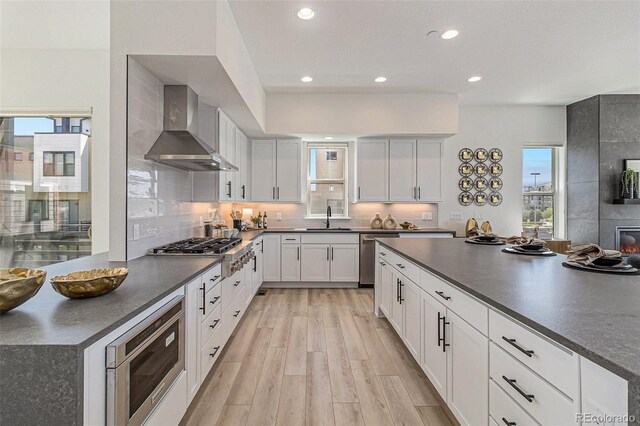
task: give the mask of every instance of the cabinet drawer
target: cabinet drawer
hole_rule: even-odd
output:
[[[300,242],[300,234],[283,234],[281,238],[282,245],[283,244],[299,244]]]
[[[412,281],[416,283],[420,282],[420,269],[414,264],[392,251],[387,251],[386,259],[388,263]]]
[[[306,233],[301,235],[301,242],[305,243],[330,244],[359,244],[359,235],[356,233]]]
[[[217,303],[216,306],[210,314],[205,319],[200,326],[200,340],[201,344],[206,343],[213,333],[219,329],[221,325],[221,317],[222,312],[220,303]]]
[[[202,322],[209,316],[211,312],[215,309],[216,305],[220,305],[221,297],[221,284],[216,284],[213,288],[209,288],[201,302],[199,302],[204,304],[199,311],[200,313],[200,321]],[[202,288],[198,291],[203,292]]]
[[[511,319],[491,310],[489,314],[489,327],[491,340],[521,362],[558,388],[572,399],[577,399],[578,395],[579,381],[578,355],[549,341]]]
[[[567,425],[575,423],[575,415],[577,408],[572,401],[515,359],[500,347],[491,342],[490,347],[490,376],[504,391],[520,405],[539,423],[553,425]]]
[[[422,289],[439,301],[485,335],[488,335],[488,307],[462,291],[457,289],[429,272],[422,270],[421,273],[420,282]]]
[[[221,284],[222,308],[223,312],[227,309],[245,284],[244,282],[245,274],[244,267],[242,270],[238,271],[231,276],[224,279]]]
[[[203,273],[202,278],[202,282],[206,292],[207,291],[219,283],[221,279],[221,264],[218,264]]]
[[[489,399],[489,410],[491,417],[504,426],[505,426],[509,423],[519,425],[517,426],[537,425],[537,423],[513,400],[492,380],[490,380],[489,391],[490,398]]]
[[[236,297],[223,313],[222,318],[222,330],[224,330],[224,341],[227,341],[241,318],[246,308],[246,289],[244,286],[241,291],[236,295]]]
[[[210,337],[203,346],[200,353],[201,378],[201,382],[204,382],[209,372],[221,353],[224,345],[223,329],[217,329]]]

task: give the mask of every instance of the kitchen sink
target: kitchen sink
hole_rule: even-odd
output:
[[[340,227],[336,228],[306,228],[307,231],[326,231],[330,232],[343,231],[350,231],[353,229],[349,228],[343,228]]]

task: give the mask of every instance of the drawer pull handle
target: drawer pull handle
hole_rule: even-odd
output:
[[[210,328],[213,329],[217,326],[220,321],[221,320],[217,319],[212,323],[214,324],[210,325]]]
[[[386,256],[386,253],[380,252],[381,257],[382,256]]]
[[[242,281],[237,281],[234,283],[234,287],[237,287],[241,282]]]
[[[397,266],[401,269],[405,269],[405,265],[404,267],[403,265],[398,263],[398,264],[395,265]]]
[[[378,262],[381,264],[379,265],[386,266],[386,263],[382,262]]]
[[[435,291],[435,293],[441,297],[446,300],[451,300],[451,297],[449,296],[444,295],[443,291]]]
[[[220,296],[217,296],[213,298],[210,302],[211,305],[212,303],[212,305],[216,303],[220,298]]]
[[[516,379],[510,379],[503,375],[502,378],[512,387],[524,398],[529,402],[533,402],[534,396],[535,395],[528,394],[523,391],[516,383]]]
[[[240,312],[240,310],[235,311],[235,314],[232,316],[237,317],[238,317],[238,316]]]
[[[504,422],[506,426],[516,426],[517,423],[515,422],[511,422],[506,419],[507,418],[502,417],[502,421]]]
[[[296,239],[294,238],[285,238],[286,241],[296,241]]]
[[[532,354],[534,354],[534,351],[525,349],[516,343],[516,339],[511,339],[504,336],[502,336],[502,339],[529,357],[532,357]]]
[[[213,353],[210,354],[211,357],[215,357],[215,356],[219,350],[220,348],[220,346],[217,346],[212,349],[214,349]]]
[[[213,277],[209,280],[213,282],[220,278],[220,275],[217,275]]]

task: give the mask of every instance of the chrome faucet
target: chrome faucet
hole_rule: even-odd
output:
[[[330,217],[332,216],[331,207],[329,206],[327,206],[327,211],[326,228],[329,229],[330,227]]]

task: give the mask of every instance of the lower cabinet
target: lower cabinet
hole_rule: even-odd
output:
[[[401,281],[402,297],[402,302],[404,309],[404,340],[407,348],[411,353],[416,361],[419,362],[421,355],[421,331],[422,327],[421,312],[421,301],[422,290],[413,282],[405,278]]]
[[[281,281],[281,236],[277,234],[264,234],[263,237],[262,247],[263,255],[263,280],[266,282],[276,282]]]
[[[359,244],[332,244],[330,248],[331,270],[331,281],[336,282],[355,282],[359,281]]]
[[[403,337],[403,321],[404,317],[403,313],[401,285],[400,273],[392,267],[390,270],[390,279],[392,291],[392,297],[390,309],[390,314],[388,319],[400,337]]]
[[[302,252],[301,259],[301,280],[309,282],[327,282],[331,280],[331,265],[330,261],[331,251],[331,246],[328,244],[302,244],[301,248]]]
[[[188,404],[195,397],[200,385],[199,376],[198,353],[200,348],[198,342],[198,334],[200,326],[199,315],[199,294],[201,291],[201,279],[197,278],[185,286],[185,327],[186,331],[185,348],[185,362],[186,374],[187,400]]]
[[[391,281],[391,266],[386,261],[378,259],[377,264],[377,274],[376,285],[380,285],[380,297],[379,308],[386,317],[390,317],[391,313],[392,288]]]
[[[281,281],[293,281],[297,282],[301,281],[301,267],[300,262],[301,256],[301,248],[299,244],[281,244]]]
[[[442,328],[443,320],[446,316],[446,307],[427,293],[423,291],[421,296],[423,320],[422,337],[422,346],[421,367],[444,401],[447,401],[447,356],[446,347],[444,346]]]

